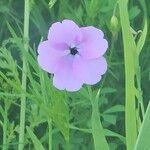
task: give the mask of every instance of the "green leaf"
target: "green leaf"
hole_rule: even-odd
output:
[[[102,89],[100,93],[101,94],[112,93],[116,92],[116,89],[108,87],[106,87]]]
[[[92,124],[92,132],[94,141],[95,149],[96,150],[109,150],[109,147],[105,137],[104,130],[102,126],[102,124],[100,120],[99,107],[98,102],[100,91],[100,89],[98,92],[95,99],[93,101],[91,90],[89,90],[89,94],[91,98],[92,106],[92,116],[91,120]]]
[[[145,114],[143,122],[141,127],[140,130],[135,146],[134,150],[150,150],[150,141],[149,143],[150,139],[150,101],[149,104],[147,108],[146,114]]]
[[[125,109],[123,105],[117,105],[113,106],[102,113],[104,114],[113,113],[120,112],[124,112]]]
[[[38,138],[36,136],[33,132],[29,127],[26,127],[28,133],[33,143],[36,150],[45,150]]]
[[[108,122],[114,125],[116,124],[116,117],[118,116],[105,114],[101,116],[103,117],[103,119]]]
[[[119,5],[120,19],[121,23],[123,40],[124,49],[124,53],[125,71],[125,117],[126,135],[127,149],[130,150],[132,150],[134,146],[136,140],[137,134],[136,116],[135,101],[135,60],[137,56],[136,55],[136,45],[132,34],[131,31],[129,19],[128,8],[128,0],[119,0]]]
[[[135,18],[137,16],[138,16],[141,11],[140,10],[137,6],[132,7],[129,11],[129,16],[131,20]]]
[[[125,145],[125,137],[117,133],[107,129],[104,129],[105,135],[105,136],[112,137],[116,137],[119,138]]]
[[[52,107],[52,119],[56,127],[60,130],[64,137],[67,143],[69,140],[69,114],[68,107],[65,101],[66,99],[66,95],[62,92],[52,88],[51,91]]]

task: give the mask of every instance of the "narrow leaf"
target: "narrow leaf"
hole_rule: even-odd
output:
[[[96,150],[109,150],[109,147],[105,137],[104,129],[103,129],[100,119],[99,111],[98,100],[100,91],[98,91],[96,98],[93,100],[92,105],[92,120],[91,118],[92,124],[92,132],[94,141],[95,149]],[[92,99],[91,100],[92,102]]]
[[[29,127],[26,127],[28,133],[33,143],[36,150],[45,150],[38,138],[36,136],[33,132]]]
[[[150,150],[150,101],[149,104],[147,108],[147,109],[142,125],[139,133],[138,138],[135,145],[135,149],[133,150]]]

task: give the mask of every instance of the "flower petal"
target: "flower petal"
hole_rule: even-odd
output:
[[[73,45],[74,45],[78,44],[81,40],[82,36],[80,28],[72,21],[70,20],[66,20],[62,21],[62,23],[58,22],[57,22],[53,24],[52,25],[49,30],[48,38],[50,41],[52,46],[53,44],[54,48],[56,46],[58,46],[58,44],[62,45],[63,43],[63,45],[67,44],[68,46]]]
[[[44,70],[50,73],[54,73],[56,70],[57,63],[59,59],[63,56],[64,56],[64,52],[55,50],[52,48],[51,47],[49,41],[44,41],[40,43],[38,47],[38,52],[39,54],[37,59],[39,64],[43,70]]]
[[[75,76],[73,72],[72,66],[73,60],[74,58],[70,55],[66,56],[64,56],[59,62],[59,70],[54,74],[53,81],[53,85],[57,88],[61,90],[67,89],[65,90],[69,91],[75,91],[79,90],[82,86],[83,83],[77,78]]]
[[[107,68],[107,64],[105,58],[103,57],[95,59],[86,60],[82,58],[82,57],[78,55],[75,59],[73,65],[73,69],[76,76],[78,78],[82,81],[84,82],[82,83],[91,84],[89,85],[95,84],[100,81],[101,77],[101,75],[102,75],[106,72]]]
[[[106,51],[108,47],[108,42],[104,39],[103,38],[104,35],[102,31],[94,27],[82,27],[81,29],[83,37],[81,44],[79,45],[80,53],[82,56],[83,57],[87,59],[91,59],[101,57]]]

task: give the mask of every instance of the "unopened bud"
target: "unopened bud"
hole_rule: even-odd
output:
[[[111,17],[110,26],[111,32],[114,34],[118,32],[118,30],[119,26],[117,25],[119,25],[117,17],[114,15]]]

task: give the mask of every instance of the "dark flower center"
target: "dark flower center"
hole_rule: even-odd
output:
[[[75,47],[71,48],[70,49],[70,54],[75,55],[78,53],[77,48]]]

